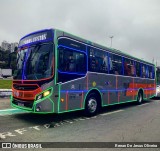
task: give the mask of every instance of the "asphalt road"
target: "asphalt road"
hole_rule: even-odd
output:
[[[44,115],[28,113],[18,113],[10,111],[10,115],[8,114],[3,114],[0,110],[0,142],[57,142],[160,142],[160,100],[149,100],[141,105],[135,105],[135,103],[131,103],[109,107],[105,107],[102,112],[98,115],[94,117],[90,118],[84,117],[81,112],[75,112],[64,114],[57,115],[53,114]],[[83,150],[115,150],[107,148],[93,149],[85,147],[87,148]],[[160,150],[153,148],[137,148],[136,150]],[[121,148],[116,150],[133,150],[133,148]],[[82,150],[81,148],[75,149],[61,149],[57,149],[58,150]],[[0,99],[0,103],[5,100]],[[10,102],[6,98],[6,102]]]
[[[0,97],[0,110],[6,109],[10,109],[11,108],[10,101],[8,97],[6,98],[4,98]]]

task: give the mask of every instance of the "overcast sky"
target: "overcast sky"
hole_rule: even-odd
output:
[[[68,32],[94,42],[110,47],[111,45],[111,40],[110,36],[114,36],[112,40],[112,47],[116,49],[122,50],[124,52],[145,60],[152,62],[153,58],[160,66],[160,0],[0,0],[0,43],[4,40],[11,42],[18,42],[20,38],[29,33],[39,30],[49,28],[57,28]]]

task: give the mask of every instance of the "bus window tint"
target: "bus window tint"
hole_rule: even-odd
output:
[[[149,68],[147,64],[146,67],[146,78],[149,78]]]
[[[105,72],[106,73],[107,72],[108,74],[108,56],[106,52],[102,52],[101,55],[101,59],[100,70],[101,72]]]
[[[155,67],[152,66],[152,79],[156,78],[155,77]]]
[[[134,76],[135,74],[135,67],[133,61],[129,59],[125,58],[124,59],[124,75],[129,76]]]
[[[59,70],[65,72],[78,72],[82,73],[86,72],[86,63],[85,54],[80,52],[71,50],[61,47],[59,49]]]
[[[148,66],[149,78],[152,79],[153,78],[152,67],[150,66]]]
[[[94,49],[90,48],[89,53],[89,64],[88,62],[89,66],[89,70],[92,71],[96,71],[96,61]]]
[[[141,72],[142,76],[140,77],[145,78],[146,78],[146,65],[142,64],[141,65]]]
[[[141,67],[140,69],[141,65],[139,62],[135,62],[136,73],[136,77],[141,77]]]
[[[114,54],[109,54],[109,59],[110,69],[109,73],[111,74],[115,74],[122,75],[123,74],[122,69],[122,57]]]
[[[156,67],[156,72],[157,84],[160,85],[160,67]],[[152,72],[152,66],[150,71]],[[151,78],[152,78],[152,77],[151,76]]]
[[[90,48],[89,53],[89,70],[95,72],[108,73],[108,57],[107,52],[99,50],[94,48]]]

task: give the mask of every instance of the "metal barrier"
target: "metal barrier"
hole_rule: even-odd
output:
[[[0,89],[0,97],[9,97],[12,93],[12,89]]]

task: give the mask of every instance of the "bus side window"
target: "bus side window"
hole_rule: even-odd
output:
[[[131,67],[131,76],[135,76],[135,66],[134,63]]]
[[[124,75],[129,76],[135,76],[135,66],[133,62],[133,60],[126,58],[124,58]]]
[[[124,75],[129,76],[131,75],[131,70],[128,65],[126,61],[124,64]]]
[[[113,68],[113,66],[111,58],[109,56],[109,60],[110,70],[114,69]]]
[[[153,75],[152,71],[152,67],[150,65],[148,68],[149,76],[149,78],[152,79]]]
[[[146,67],[146,78],[149,78],[149,72],[148,69],[149,71],[147,64]]]
[[[70,72],[85,73],[86,71],[86,65],[85,61],[86,63],[85,55],[86,54],[82,53],[68,49],[64,48],[59,48],[59,70],[63,72]]]
[[[142,64],[142,69],[141,67],[142,74],[142,78],[146,78],[146,68],[144,64]]]
[[[156,67],[152,66],[152,79],[155,79],[155,69],[154,68]]]
[[[90,48],[89,53],[89,70],[95,72],[108,73],[108,57],[107,52],[99,50],[99,49],[94,48]]]
[[[110,55],[109,61],[111,57],[112,64],[111,62],[110,65],[110,72],[108,73],[122,75],[123,74],[122,69],[122,57],[114,54],[111,54],[110,52],[109,57]]]
[[[136,77],[141,77],[141,67],[139,62],[135,62],[136,73]]]
[[[106,52],[102,52],[101,56],[100,67],[100,71],[104,73],[108,73],[108,57]]]
[[[111,57],[113,56],[109,55],[109,72],[110,74],[114,74],[113,64],[115,63],[112,62],[112,58]]]
[[[75,72],[76,72],[76,65],[75,60],[73,56],[73,54],[70,54],[68,57],[67,61],[66,62],[66,71]]]
[[[156,67],[156,74],[157,84],[160,84],[160,67]],[[152,68],[151,66],[151,70],[152,72]]]
[[[89,66],[89,70],[92,71],[96,71],[96,64],[95,51],[93,48],[90,48],[89,53],[89,64],[88,62]]]

